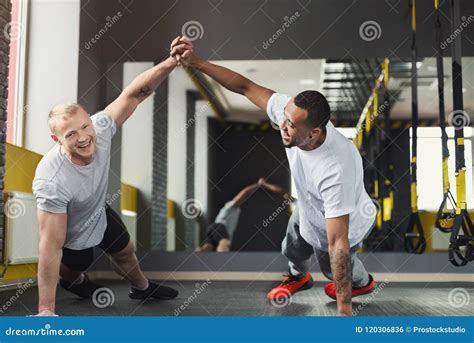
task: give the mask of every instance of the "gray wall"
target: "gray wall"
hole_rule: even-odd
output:
[[[304,0],[298,1],[276,0],[264,1],[244,0],[236,1],[226,0],[213,2],[204,0],[161,0],[141,0],[129,1],[101,0],[99,9],[104,17],[122,10],[123,16],[99,43],[104,45],[101,57],[107,61],[126,60],[155,60],[167,55],[170,40],[181,33],[184,24],[192,20],[198,21],[202,26],[203,32],[202,38],[195,41],[197,53],[209,59],[275,59],[377,57],[409,57],[411,40],[410,20],[408,1],[352,0],[329,1],[325,0]],[[418,57],[428,57],[433,55],[434,28],[433,1],[418,1],[417,5]],[[381,38],[371,41],[364,41],[358,31],[362,23],[369,20],[378,22],[381,30]],[[285,17],[290,17],[298,11],[299,17],[267,49],[263,48],[264,42],[268,41],[285,22]],[[474,55],[474,30],[470,27],[463,31],[463,55]],[[461,13],[474,15],[474,2],[467,0],[461,0]],[[444,28],[449,27],[448,1],[443,1],[440,9],[446,14],[442,16],[442,24]],[[129,9],[124,9],[124,4],[130,3]],[[446,54],[450,54],[450,49],[443,49]],[[446,29],[444,38],[449,34]]]

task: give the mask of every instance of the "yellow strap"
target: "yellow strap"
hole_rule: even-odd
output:
[[[362,146],[363,140],[363,131],[361,131],[363,130],[359,131],[357,137],[357,141],[359,148]]]
[[[365,130],[366,136],[370,133],[372,126],[372,110],[370,106],[369,107],[366,114],[365,121]]]
[[[457,145],[464,145],[464,138],[462,137],[458,138],[457,139]]]
[[[465,175],[466,169],[462,169],[457,172],[456,177],[456,192],[457,196],[456,203],[457,203],[456,214],[460,214],[462,210],[467,208],[466,199],[466,180]]]
[[[383,66],[384,78],[384,87],[386,88],[388,87],[389,75],[389,59],[385,57]]]
[[[376,218],[377,226],[378,228],[382,228],[382,214],[380,210],[378,210]]]
[[[434,5],[436,10],[440,9],[439,8],[439,0],[434,0]]]
[[[442,165],[443,189],[443,193],[445,193],[449,191],[450,187],[449,183],[448,164],[448,160],[446,157],[444,160],[443,158]]]
[[[412,163],[416,163],[416,156],[413,156],[411,160]]]
[[[373,91],[373,114],[374,120],[378,115],[378,90],[377,86]]]
[[[417,204],[417,187],[416,183],[412,182],[411,185],[411,205],[412,213],[418,211]]]
[[[383,199],[383,221],[390,221],[391,219],[391,214],[393,206],[393,203],[391,198],[390,196]]]
[[[378,198],[379,196],[379,183],[377,179],[374,182],[374,192],[375,198]]]
[[[416,32],[416,0],[412,0],[412,31],[415,32]]]
[[[167,201],[167,218],[170,219],[174,219],[175,215],[174,210],[175,206],[175,202],[173,200],[169,199]]]

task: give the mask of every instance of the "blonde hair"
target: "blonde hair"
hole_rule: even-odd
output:
[[[75,103],[67,103],[63,104],[60,104],[53,107],[49,113],[48,118],[48,124],[51,132],[55,134],[55,125],[58,119],[63,119],[75,114],[81,109],[84,109],[79,104]]]

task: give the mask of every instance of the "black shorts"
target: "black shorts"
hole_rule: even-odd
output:
[[[106,215],[107,225],[102,242],[97,246],[107,253],[110,254],[116,253],[124,249],[130,241],[130,236],[125,225],[119,215],[108,206],[106,204]],[[75,250],[67,248],[63,248],[62,263],[72,270],[80,272],[87,270],[91,266],[94,261],[94,247],[93,247],[82,250]]]
[[[216,248],[218,245],[220,240],[225,239],[229,239],[229,235],[228,233],[225,225],[220,223],[212,223],[207,229],[206,236],[203,242],[203,244],[208,243],[214,245]]]

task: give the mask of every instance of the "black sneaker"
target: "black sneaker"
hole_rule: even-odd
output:
[[[77,295],[80,297],[85,298],[91,299],[94,292],[98,289],[104,287],[91,281],[90,281],[86,274],[84,274],[84,278],[82,282],[78,283],[75,281],[68,281],[64,279],[60,279],[60,283],[61,287],[68,291]]]
[[[149,287],[144,290],[139,290],[133,287],[129,293],[129,297],[133,299],[145,299],[149,298],[166,299],[172,299],[178,297],[178,291],[172,288],[168,287],[149,281]]]

